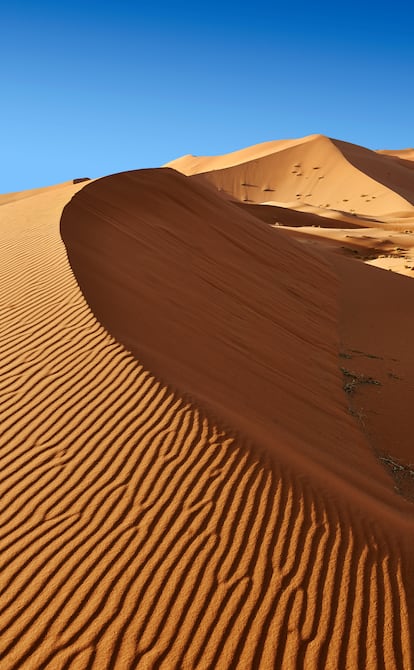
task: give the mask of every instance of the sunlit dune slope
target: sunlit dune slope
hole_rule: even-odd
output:
[[[202,174],[219,189],[231,194],[243,202],[260,203],[272,201],[306,203],[320,207],[365,215],[385,215],[390,213],[414,210],[413,202],[414,174],[403,161],[390,161],[389,157],[352,144],[331,139],[321,135],[313,135],[297,140],[264,143],[222,156],[210,157],[185,156],[166,164],[188,175]]]
[[[46,187],[4,194],[0,194],[0,205],[2,205],[13,202],[40,195],[59,191],[63,191],[67,192],[68,187],[90,180],[87,178],[80,178],[69,181]]]

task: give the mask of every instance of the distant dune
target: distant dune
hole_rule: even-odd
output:
[[[295,202],[364,215],[383,215],[404,211],[414,214],[413,181],[413,171],[401,163],[391,165],[388,157],[367,149],[319,135],[312,135],[298,140],[264,143],[223,156],[211,157],[185,156],[166,164],[187,175],[202,174],[218,188],[242,201],[254,203],[279,202]]]
[[[414,148],[406,148],[408,149],[396,150],[380,150],[376,153],[397,157],[409,161],[414,161]]]
[[[414,355],[410,335],[414,329],[414,251],[413,172],[396,158],[313,135],[302,140],[269,143],[217,158],[179,158],[170,169],[142,170],[0,197],[0,265],[3,270],[0,330],[1,486],[0,657],[2,670],[141,668],[185,669],[300,668],[411,670],[413,666],[414,612],[413,544],[414,458],[410,420],[414,385]],[[292,193],[307,180],[309,199]]]

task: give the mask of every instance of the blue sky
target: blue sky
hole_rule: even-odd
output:
[[[223,153],[263,141],[320,133],[373,148],[399,148],[414,146],[414,11],[408,2],[381,3],[287,2],[144,2],[135,1],[53,3],[40,0],[36,3],[18,0],[0,6],[0,193],[56,183],[82,176],[94,177],[129,169],[157,166],[185,153],[202,154]]]

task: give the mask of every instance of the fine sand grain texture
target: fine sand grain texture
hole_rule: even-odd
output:
[[[275,228],[197,181],[164,169],[123,173],[88,184],[69,184],[6,198],[0,206],[1,330],[1,380],[0,666],[2,670],[171,669],[302,668],[408,670],[412,669],[413,555],[413,505],[394,490],[395,481],[379,459],[362,425],[351,413],[341,371],[343,347],[372,349],[374,335],[363,318],[365,293],[353,304],[354,285],[376,290],[375,277],[390,274],[345,257],[316,237],[293,239],[301,228]],[[384,283],[387,302],[400,293],[394,314],[402,326],[404,300],[411,300],[411,280],[394,276],[405,284]],[[377,347],[392,357],[395,345],[390,326]],[[399,338],[400,362],[409,350]],[[395,456],[409,456],[409,441]],[[374,303],[372,318],[381,319]]]

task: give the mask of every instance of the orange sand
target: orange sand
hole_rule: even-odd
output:
[[[271,183],[278,155],[296,151],[294,163],[319,162],[327,181],[341,170],[348,175],[347,194],[381,176],[375,161],[365,174],[347,160],[362,161],[360,150],[347,153],[320,136],[294,142],[274,143],[275,151],[251,149],[234,158],[217,159],[213,174],[188,178],[172,170],[146,170],[115,175],[87,184],[69,184],[0,198],[1,330],[1,512],[0,667],[7,669],[166,668],[392,668],[412,669],[414,582],[412,569],[413,479],[407,466],[414,461],[408,417],[414,388],[414,359],[409,334],[413,329],[414,282],[408,277],[370,266],[383,252],[401,274],[413,247],[410,233],[414,211],[403,166],[377,153],[378,159],[397,166],[387,185],[376,182],[378,197],[349,217],[349,209],[292,202],[286,176],[286,198],[264,196],[268,206],[234,203],[211,187],[211,182],[237,199],[242,191],[237,185],[245,156],[256,156],[256,170]],[[382,384],[360,382],[371,377]]]

